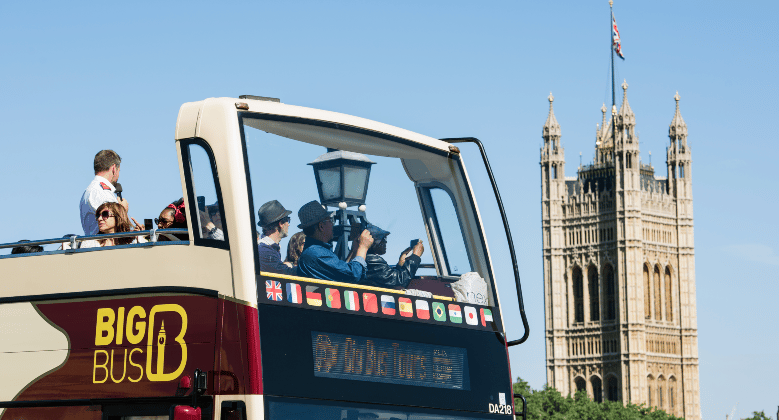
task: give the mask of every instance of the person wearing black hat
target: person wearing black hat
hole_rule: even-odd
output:
[[[333,237],[333,213],[327,212],[321,204],[315,200],[303,205],[297,214],[301,223],[297,226],[302,229],[306,235],[304,249],[298,261],[298,275],[313,278],[352,283],[364,283],[367,265],[365,260],[367,251],[373,243],[373,238],[367,229],[361,232],[356,241],[354,255],[350,262],[341,261],[332,250],[331,241]]]
[[[276,200],[272,200],[262,205],[258,212],[259,220],[258,224],[262,229],[262,233],[263,237],[259,240],[258,248],[259,252],[260,270],[266,272],[290,275],[297,275],[297,268],[291,265],[287,265],[281,261],[280,247],[279,244],[282,238],[287,236],[290,223],[290,217],[291,211],[287,210]]]
[[[392,288],[406,288],[418,269],[424,249],[421,240],[418,240],[413,248],[408,248],[401,253],[399,261],[396,266],[391,266],[380,256],[386,254],[387,236],[391,233],[369,223],[366,228],[370,232],[374,239],[374,243],[368,251],[366,259],[367,265],[367,280],[369,284],[381,287]],[[411,251],[413,251],[409,257],[405,256]]]

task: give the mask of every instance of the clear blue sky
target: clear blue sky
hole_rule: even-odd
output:
[[[566,176],[574,176],[580,153],[590,162],[601,103],[609,101],[608,3],[603,0],[556,2],[321,2],[53,3],[5,2],[0,10],[0,176],[1,218],[0,242],[80,233],[76,202],[92,177],[92,157],[101,148],[114,148],[123,158],[121,181],[135,218],[156,217],[162,205],[181,195],[172,137],[180,104],[212,97],[252,94],[279,97],[283,102],[362,116],[436,137],[478,136],[485,142],[507,206],[517,248],[532,333],[528,343],[511,351],[513,372],[538,388],[545,384],[540,205],[539,148],[551,90],[567,156]],[[778,403],[776,379],[779,375],[776,298],[779,294],[779,240],[777,236],[777,151],[777,21],[779,2],[633,1],[616,0],[615,11],[627,60],[618,64],[617,76],[629,82],[629,99],[636,116],[643,161],[652,150],[654,167],[662,169],[668,128],[674,111],[673,94],[678,90],[692,148],[701,398],[704,419],[723,418],[738,401],[737,418],[759,409],[775,415]],[[478,190],[494,258],[504,258],[502,231],[487,189]],[[519,337],[522,328],[512,304],[510,271],[505,269],[500,288],[510,337]],[[466,151],[474,182],[486,187],[473,152]]]

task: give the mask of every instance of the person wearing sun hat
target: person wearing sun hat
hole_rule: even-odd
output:
[[[279,244],[282,238],[287,236],[290,223],[290,217],[291,211],[287,210],[276,200],[272,200],[262,205],[258,211],[259,220],[258,225],[262,230],[262,236],[259,242],[258,247],[260,266],[260,271],[290,275],[297,275],[297,268],[289,264],[282,263]]]
[[[380,287],[393,288],[406,288],[414,276],[421,262],[421,256],[424,250],[421,240],[413,247],[413,253],[407,257],[406,256],[412,248],[408,248],[403,251],[400,256],[399,261],[396,266],[391,266],[380,256],[386,254],[387,236],[391,233],[369,223],[366,228],[370,232],[374,239],[374,241],[366,256],[367,270],[366,278],[368,284]]]
[[[333,213],[327,211],[318,201],[314,200],[299,208],[298,216],[300,223],[297,227],[302,229],[306,236],[304,249],[299,259],[297,270],[299,276],[328,280],[352,283],[364,283],[367,265],[365,260],[367,251],[374,242],[370,232],[366,229],[359,236],[356,242],[355,257],[348,262],[340,260],[332,250],[331,241],[333,237]]]

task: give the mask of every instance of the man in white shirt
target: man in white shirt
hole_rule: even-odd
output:
[[[118,180],[119,176],[121,159],[117,153],[112,150],[102,150],[95,155],[94,164],[95,177],[86,189],[82,196],[80,203],[80,218],[83,230],[85,235],[94,235],[98,233],[98,226],[95,214],[96,209],[105,202],[118,202],[128,211],[129,205],[127,201],[117,197],[115,193],[116,189],[114,185]]]

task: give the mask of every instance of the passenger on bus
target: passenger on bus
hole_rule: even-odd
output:
[[[367,265],[365,259],[367,252],[374,240],[368,230],[363,230],[357,240],[355,255],[350,262],[341,261],[332,250],[330,242],[333,236],[333,214],[326,211],[320,203],[315,200],[303,205],[297,214],[301,223],[297,226],[302,229],[306,236],[304,249],[298,262],[298,275],[320,279],[353,283],[364,283]]]
[[[80,217],[83,230],[85,235],[95,235],[98,231],[98,224],[94,217],[97,207],[106,202],[119,202],[128,211],[129,206],[127,201],[117,197],[115,193],[116,189],[115,184],[118,180],[119,176],[121,159],[117,153],[112,150],[102,150],[95,155],[93,166],[94,167],[95,177],[88,186],[83,194],[80,202]]]
[[[114,202],[107,202],[100,205],[95,212],[95,216],[98,226],[99,234],[109,234],[127,232],[138,230],[142,230],[142,227],[138,226],[137,221],[135,228],[131,223],[126,211],[124,207],[118,203]],[[98,240],[87,240],[82,242],[80,248],[102,247],[147,242],[143,237],[124,237],[122,238],[109,238]]]
[[[305,233],[301,232],[298,232],[291,236],[288,242],[287,253],[284,263],[289,263],[294,266],[298,265],[299,258],[303,250],[305,243]]]
[[[410,256],[406,257],[412,248],[408,248],[403,251],[400,256],[397,265],[391,266],[380,256],[386,254],[387,236],[391,233],[369,223],[367,227],[374,239],[374,243],[368,251],[366,260],[367,264],[367,280],[369,284],[381,287],[394,288],[406,288],[411,280],[414,276],[421,262],[421,256],[424,251],[421,239],[413,248],[413,253]]]
[[[290,218],[289,216],[292,212],[286,209],[276,200],[272,200],[262,205],[258,211],[259,220],[258,225],[262,230],[262,235],[258,247],[260,267],[261,271],[266,272],[290,275],[297,275],[297,268],[290,264],[283,263],[281,259],[280,248],[279,244],[282,238],[287,236],[290,223]]]
[[[186,210],[183,198],[180,199],[170,204],[160,213],[159,218],[155,219],[158,229],[188,229],[185,211]],[[200,212],[200,220],[204,237],[208,239],[224,240],[224,235],[221,229],[208,219],[204,212]]]
[[[38,245],[23,245],[21,246],[13,247],[10,254],[18,254],[35,253],[44,251],[43,247]],[[31,242],[28,240],[20,240],[19,243],[26,242]]]

